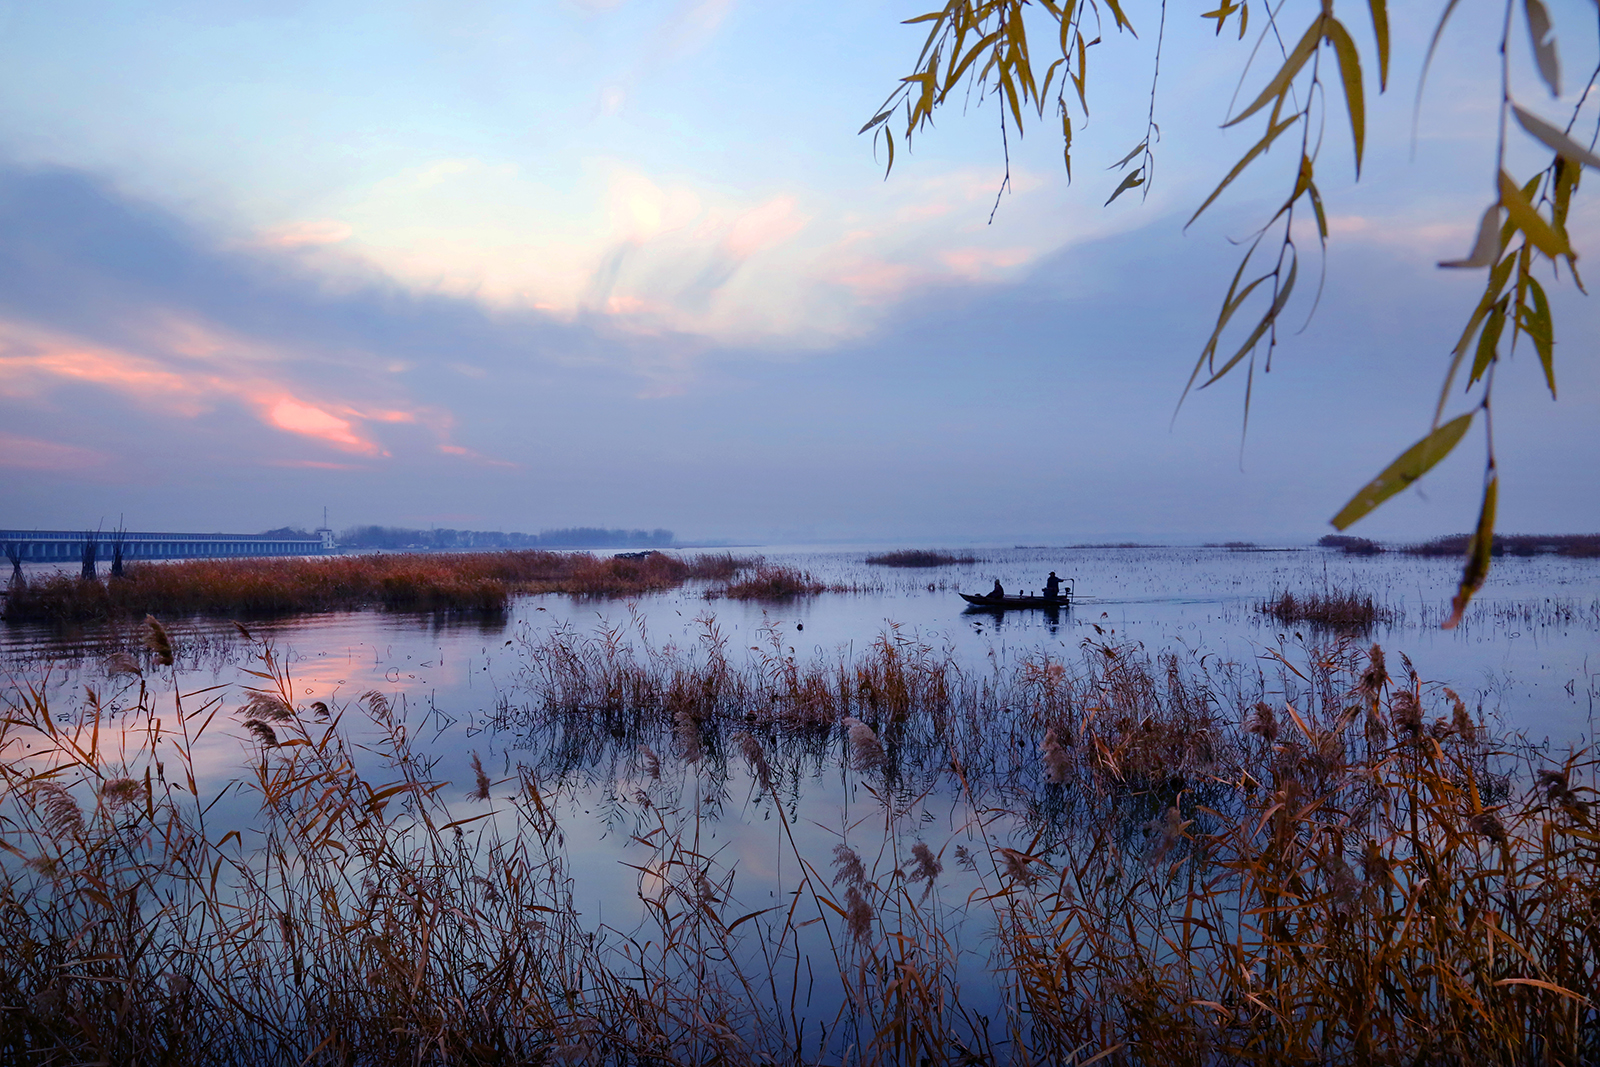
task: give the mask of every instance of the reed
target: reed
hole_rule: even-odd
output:
[[[1320,537],[1317,543],[1320,547],[1340,549],[1345,555],[1369,556],[1383,554],[1386,550],[1382,544],[1371,539],[1350,535],[1330,534]]]
[[[971,564],[977,562],[976,557],[969,555],[957,555],[947,552],[931,550],[900,550],[877,555],[870,555],[865,558],[866,564],[902,568],[930,568],[961,564]]]
[[[685,558],[655,552],[641,559],[603,558],[584,553],[524,552],[380,554],[323,558],[207,560],[129,565],[123,578],[110,583],[59,575],[12,584],[2,612],[5,621],[57,623],[135,618],[151,613],[168,617],[196,614],[248,617],[380,607],[393,610],[489,614],[504,611],[511,596],[528,593],[556,593],[600,597],[621,597],[668,590],[695,580],[726,580],[755,562],[722,553]]]
[[[1393,609],[1378,605],[1371,595],[1351,590],[1330,589],[1323,592],[1297,595],[1287,590],[1257,605],[1257,610],[1286,625],[1303,623],[1335,630],[1365,630],[1377,623],[1393,622]]]
[[[1496,534],[1492,540],[1491,553],[1496,556],[1520,556],[1557,555],[1572,558],[1600,558],[1600,533],[1558,535],[1526,535]],[[1427,542],[1405,546],[1400,550],[1409,554],[1430,557],[1453,557],[1465,555],[1470,538],[1464,534],[1439,537]]]
[[[830,590],[829,586],[812,578],[809,572],[792,567],[764,563],[757,566],[751,575],[708,592],[707,596],[741,600],[763,600],[778,601],[813,595]]]
[[[974,675],[916,639],[890,629],[860,659],[798,661],[773,629],[752,658],[736,660],[709,616],[694,649],[654,646],[619,630],[523,639],[525,671],[503,713],[534,735],[565,730],[621,753],[643,922],[633,930],[594,926],[571,876],[559,810],[570,779],[545,757],[496,778],[476,759],[469,783],[437,781],[387,698],[305,703],[282,658],[260,641],[251,688],[223,694],[184,677],[170,634],[152,625],[144,661],[119,664],[116,693],[84,689],[81,705],[52,708],[48,678],[11,684],[0,725],[0,1057],[9,1062],[332,1064],[696,1063],[1581,1064],[1600,1056],[1600,1015],[1592,999],[1600,967],[1600,848],[1592,759],[1494,740],[1455,694],[1352,644],[1272,654],[1272,672],[1100,643],[1071,664],[1042,656]],[[772,813],[773,845],[792,874],[774,901],[744,905],[705,815],[737,768]],[[789,813],[795,784],[825,766],[868,800],[837,839],[816,847]],[[196,759],[222,730],[243,745],[237,777],[218,783]],[[940,797],[955,802],[955,823],[923,817]],[[217,826],[224,797],[247,824]]]

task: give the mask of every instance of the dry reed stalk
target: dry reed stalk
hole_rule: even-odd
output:
[[[974,563],[978,560],[970,555],[957,555],[947,552],[931,550],[901,550],[877,555],[870,555],[865,558],[866,564],[903,568],[925,568]]]
[[[1372,596],[1349,590],[1334,590],[1297,596],[1287,591],[1257,605],[1257,610],[1286,625],[1302,623],[1338,630],[1365,630],[1378,623],[1388,624],[1396,618],[1393,609],[1377,605]]]
[[[751,576],[709,591],[706,596],[742,600],[762,600],[779,601],[818,594],[829,590],[829,586],[815,580],[808,572],[792,567],[763,564],[757,566]]]
[[[142,680],[122,675],[139,729],[113,747],[98,696],[66,723],[37,684],[6,689],[0,739],[0,1060],[215,1063],[838,1062],[883,1063],[1026,1061],[1150,1063],[1587,1063],[1596,1059],[1600,860],[1592,758],[1494,746],[1455,694],[1389,674],[1380,652],[1339,645],[1257,679],[1118,646],[1091,646],[1075,668],[1043,659],[977,679],[895,632],[848,666],[799,664],[779,646],[738,667],[710,625],[698,650],[655,649],[612,632],[589,641],[567,632],[524,650],[540,721],[643,752],[687,712],[706,749],[681,812],[651,773],[637,868],[648,927],[634,932],[586,929],[567,870],[553,798],[529,767],[493,812],[456,816],[386,700],[374,693],[325,717],[297,703],[293,681],[269,645],[259,645],[261,683],[224,716],[221,698],[179,712],[188,734],[164,727]],[[823,868],[780,818],[776,835],[797,874],[778,905],[740,905],[732,867],[709,846],[702,789],[731,750],[743,753],[758,793],[782,809],[777,785],[823,764],[839,723],[879,746],[860,785],[876,798],[878,829],[858,818]],[[207,831],[204,814],[217,800],[164,768],[187,768],[206,728],[269,727],[278,747],[252,750],[235,785],[258,802],[248,833]],[[941,845],[916,813],[952,789],[969,816]],[[795,993],[811,978],[837,990],[837,1015],[807,1021]],[[953,910],[939,893],[947,850],[975,889]],[[989,945],[988,981],[962,981],[964,957]],[[363,706],[377,740],[354,741],[343,718]],[[889,789],[919,775],[922,792]]]
[[[644,559],[599,558],[586,553],[523,552],[360,555],[318,558],[204,560],[131,565],[121,580],[109,584],[60,575],[37,579],[7,597],[4,617],[10,621],[60,622],[121,618],[154,612],[169,617],[196,614],[257,616],[379,607],[392,610],[481,613],[503,612],[511,596],[534,593],[562,593],[581,596],[624,597],[673,589],[692,581],[728,580],[757,561],[721,554],[682,558],[657,552]]]

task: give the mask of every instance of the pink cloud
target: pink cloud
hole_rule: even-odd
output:
[[[335,220],[316,220],[292,223],[262,231],[262,242],[270,246],[285,248],[314,247],[341,243],[353,235],[353,229],[349,224]]]
[[[746,213],[735,222],[724,241],[724,247],[734,257],[742,259],[787,240],[804,228],[809,219],[796,211],[796,199],[790,196],[780,196]]]
[[[947,251],[940,257],[945,266],[954,273],[973,280],[980,280],[996,273],[1028,262],[1034,254],[1031,249],[1021,248],[1002,249],[967,248]]]
[[[516,463],[487,456],[465,447],[446,443],[442,443],[438,447],[441,453],[461,458],[487,466],[516,469],[521,466]]]
[[[298,469],[338,470],[360,470],[364,468],[357,464],[353,464],[311,460],[269,460],[265,465],[275,467]]]
[[[177,342],[163,353],[166,358],[83,344],[74,339],[51,335],[0,321],[0,379],[6,392],[26,396],[65,381],[100,387],[133,398],[150,408],[181,417],[195,418],[225,402],[240,402],[257,412],[265,425],[344,450],[374,457],[388,454],[360,428],[362,423],[427,423],[443,432],[450,420],[442,414],[385,407],[365,408],[313,398],[267,375],[248,344],[228,344],[200,326],[173,329],[169,322],[153,345],[168,337]],[[219,352],[233,356],[219,369]],[[196,367],[196,353],[205,353]]]
[[[111,457],[99,451],[0,432],[0,468],[41,471],[72,472],[104,468],[111,463]]]
[[[273,425],[286,431],[320,439],[344,448],[371,455],[380,453],[378,445],[355,434],[351,423],[313,405],[307,404],[290,397],[284,397],[266,403],[267,420]]]
[[[874,259],[861,261],[850,267],[845,268],[835,275],[835,280],[851,289],[862,299],[875,302],[886,302],[895,298],[914,285],[927,280],[927,272],[919,268]]]

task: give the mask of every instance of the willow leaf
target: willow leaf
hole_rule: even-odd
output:
[[[1380,82],[1380,92],[1385,91],[1389,66],[1390,39],[1386,0],[1369,0],[1369,5],[1377,47]]]
[[[1344,530],[1388,499],[1413,483],[1453,450],[1470,426],[1476,412],[1469,412],[1438,427],[1405,451],[1380,474],[1355,494],[1332,520],[1335,529]]]
[[[1359,179],[1364,147],[1365,118],[1364,109],[1364,93],[1358,51],[1348,32],[1337,20],[1330,17],[1327,21],[1327,37],[1333,44],[1339,67],[1354,143],[1356,175]]]
[[[1460,0],[1448,0],[1432,34],[1419,78],[1413,120],[1413,141],[1416,133],[1416,116],[1420,109],[1422,94],[1430,67],[1444,30]]]
[[[1329,233],[1328,222],[1320,193],[1314,182],[1307,182],[1307,191],[1311,201],[1318,226],[1319,238],[1325,246]]]
[[[1296,281],[1298,260],[1291,260],[1289,273],[1271,305],[1248,337],[1232,357],[1203,384],[1201,388],[1209,387],[1224,376],[1248,354],[1262,338],[1275,321],[1290,297]]]
[[[1270,147],[1271,143],[1286,130],[1300,120],[1301,115],[1297,113],[1269,128],[1261,140],[1241,158],[1185,224],[1186,228],[1194,222],[1241,172],[1256,158]]]
[[[1314,52],[1323,35],[1324,17],[1318,16],[1286,58],[1283,65],[1259,95],[1241,114],[1224,124],[1225,128],[1241,122],[1260,109],[1273,99],[1281,97],[1286,93],[1290,83]]]
[[[1113,169],[1117,169],[1124,166],[1145,150],[1148,144],[1148,139],[1141,142],[1133,149],[1118,161],[1107,168],[1108,170]]]
[[[944,78],[944,92],[949,93],[962,78],[968,68],[1000,38],[1000,29],[980,39],[963,58]],[[955,62],[955,54],[951,53],[950,61]]]
[[[1534,343],[1552,400],[1556,399],[1557,391],[1553,368],[1553,349],[1554,337],[1553,324],[1547,298],[1541,284],[1530,274],[1526,281],[1533,298],[1533,307],[1522,306],[1519,318],[1523,329]]]
[[[1125,176],[1103,206],[1107,206],[1129,189],[1138,187],[1143,184],[1143,168],[1137,168]]]
[[[1490,204],[1482,216],[1472,250],[1466,258],[1439,262],[1438,266],[1442,268],[1477,268],[1490,266],[1495,263],[1500,249],[1499,231],[1501,226],[1500,203]]]
[[[1512,105],[1512,111],[1518,122],[1529,134],[1566,159],[1576,163],[1600,169],[1600,156],[1574,141],[1559,129],[1517,105]]]
[[[894,106],[890,107],[880,112],[867,122],[858,132],[858,134],[863,134],[884,122],[893,114]]]
[[[1560,70],[1556,42],[1552,34],[1552,21],[1542,0],[1523,0],[1529,35],[1532,43],[1536,65],[1553,98],[1560,96]]]
[[[1499,178],[1502,204],[1506,207],[1511,222],[1526,235],[1530,242],[1552,260],[1560,256],[1572,257],[1572,250],[1564,238],[1534,208],[1527,197],[1502,169]]]
[[[1238,267],[1212,333],[1202,352],[1179,400],[1180,407],[1209,361],[1214,357],[1219,338],[1231,318],[1253,291],[1273,276],[1269,273],[1259,276],[1246,285],[1242,291],[1237,288],[1249,261],[1247,256]]]
[[[1471,599],[1482,585],[1490,569],[1497,500],[1498,478],[1492,463],[1488,473],[1478,522],[1469,547],[1460,583],[1452,604],[1452,614],[1442,625],[1442,629],[1453,629],[1458,626]]]
[[[1497,358],[1498,344],[1506,322],[1510,297],[1509,294],[1494,305],[1484,325],[1479,341],[1467,388],[1479,380],[1493,361]]]

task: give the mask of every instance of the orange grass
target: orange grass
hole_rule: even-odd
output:
[[[1495,743],[1456,696],[1349,644],[1273,658],[1271,673],[1091,644],[1075,665],[1042,657],[975,675],[892,630],[857,661],[797,662],[774,629],[756,658],[736,664],[710,618],[694,651],[562,631],[518,649],[527,664],[515,726],[617,746],[633,795],[643,925],[632,931],[584,928],[582,896],[567,873],[552,775],[532,766],[454,786],[434,779],[383,696],[308,706],[271,646],[259,645],[258,688],[222,695],[172,670],[171,640],[152,627],[149,671],[163,676],[162,707],[127,663],[115,706],[90,689],[65,718],[42,684],[15,684],[0,720],[0,1055],[4,1062],[284,1064],[1194,1064],[1587,1064],[1599,1057],[1600,840],[1591,759]],[[817,753],[860,791],[845,837],[808,850],[783,816],[770,832],[791,879],[781,899],[739,905],[731,859],[706,833],[703,811],[736,764],[775,813],[790,811],[790,783],[818,772]],[[251,815],[243,834],[216,826],[218,792],[197,785],[193,753],[206,731],[229,731],[245,745],[233,793]],[[937,790],[957,798],[966,820],[943,826],[918,814]],[[971,982],[974,954],[987,952],[985,981]],[[839,1007],[808,1017],[824,990]],[[669,778],[693,788],[674,806]]]
[[[510,597],[522,593],[558,593],[602,597],[624,597],[674,588],[692,580],[725,580],[753,562],[724,554],[683,558],[655,552],[643,559],[602,558],[585,553],[516,551],[454,554],[378,554],[324,558],[208,560],[130,566],[123,579],[100,581],[57,575],[12,586],[2,612],[6,621],[53,622],[199,614],[253,616],[380,607],[397,610],[490,613],[504,611]]]

